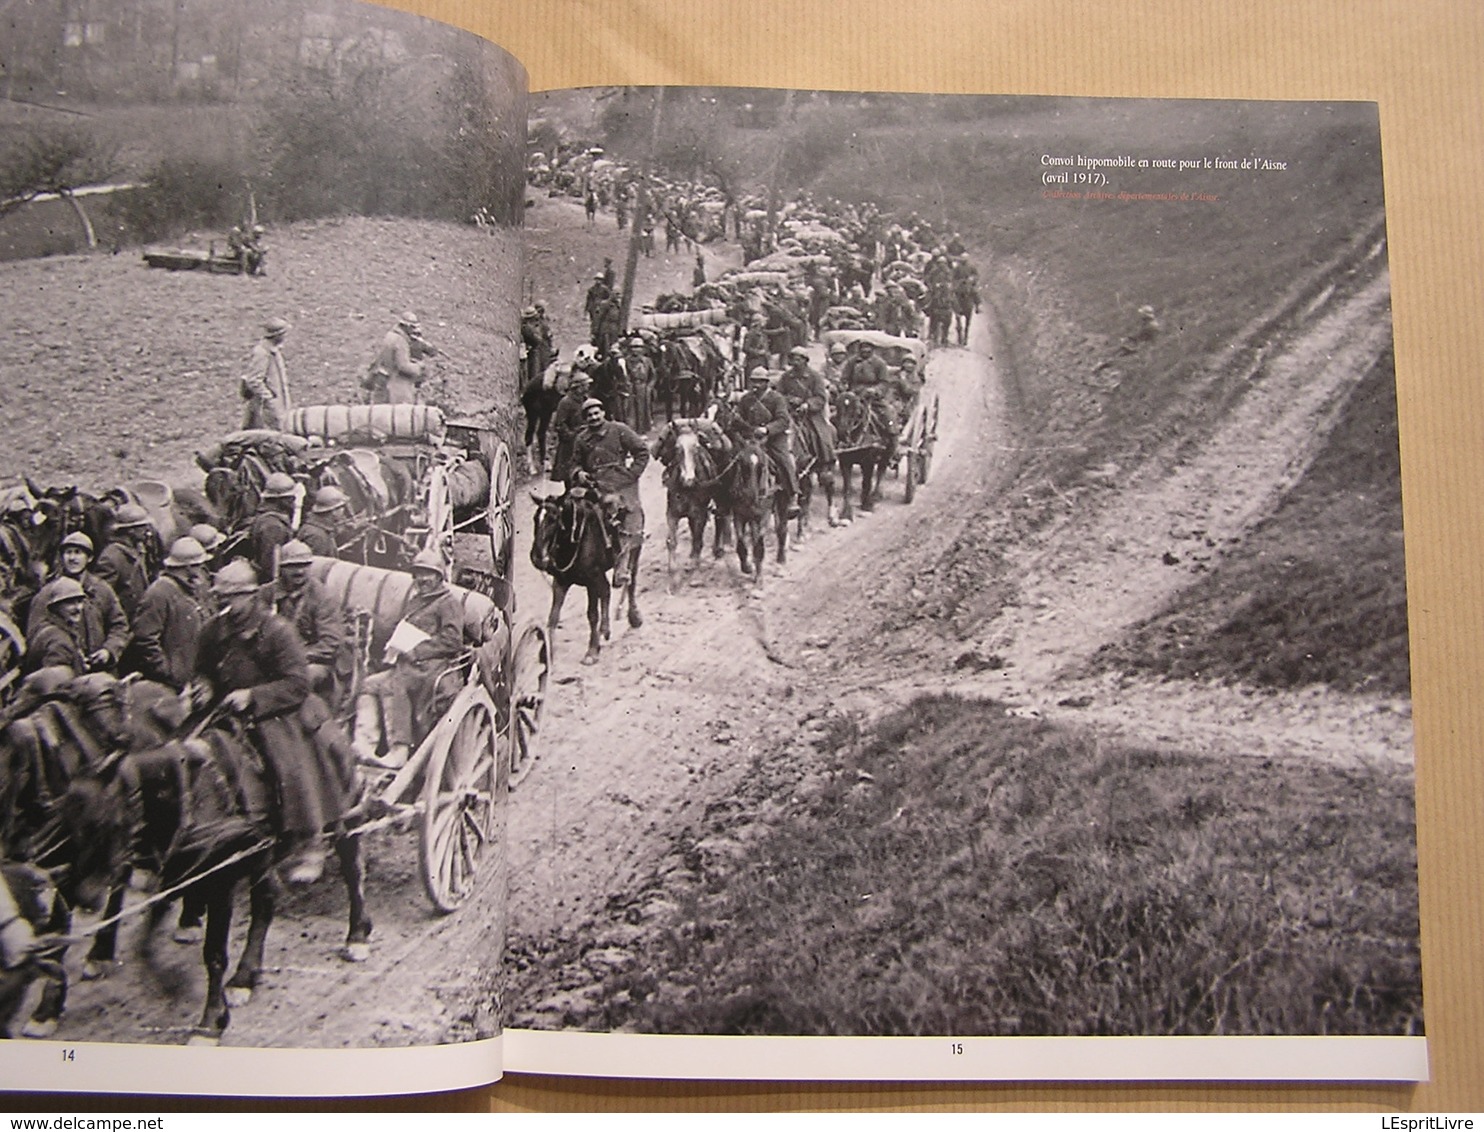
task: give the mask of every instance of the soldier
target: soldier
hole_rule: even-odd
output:
[[[44,586],[33,601],[26,631],[28,637],[34,638],[40,626],[41,617],[48,609],[53,591],[63,580],[70,579],[81,586],[85,595],[78,640],[88,671],[114,671],[130,639],[129,622],[115,593],[102,579],[86,571],[93,558],[93,543],[83,532],[72,532],[63,539],[60,548],[60,578]]]
[[[278,548],[294,536],[291,521],[297,490],[294,480],[287,473],[275,472],[269,475],[261,492],[259,507],[249,526],[244,548],[246,556],[254,565],[260,576],[270,578],[276,575]]]
[[[800,451],[813,456],[815,466],[831,470],[834,463],[834,430],[828,421],[827,412],[829,391],[823,376],[809,366],[809,355],[803,347],[796,347],[789,352],[789,367],[779,380],[778,391],[785,399],[796,431],[795,438]]]
[[[339,488],[333,485],[325,485],[316,492],[309,513],[300,525],[295,537],[307,545],[311,553],[325,557],[338,557],[338,529],[348,513],[349,497]]]
[[[388,643],[385,658],[390,667],[367,680],[364,693],[357,700],[353,745],[360,760],[387,769],[401,768],[410,756],[416,716],[425,719],[432,714],[438,673],[461,655],[463,647],[463,609],[461,601],[448,587],[442,555],[431,547],[419,552],[410,565],[414,586],[405,601],[399,623]],[[380,759],[375,752],[385,726],[386,752]]]
[[[770,376],[767,369],[758,366],[748,373],[746,391],[734,407],[733,414],[726,428],[732,439],[740,445],[756,443],[764,448],[783,484],[786,495],[788,518],[795,518],[799,513],[797,472],[790,445],[792,423],[786,401],[781,393],[769,387]]]
[[[25,671],[34,672],[44,668],[66,667],[75,675],[81,675],[88,671],[82,623],[87,596],[81,584],[73,579],[64,577],[52,583],[38,595],[35,604],[39,604],[45,594],[47,603],[32,634],[25,659]]]
[[[308,576],[313,556],[310,546],[294,538],[280,547],[278,578],[262,585],[258,594],[268,609],[293,625],[303,645],[312,687],[331,703],[338,702],[337,689],[341,678],[349,675],[349,657],[345,652],[345,619],[337,605],[329,598],[320,582]]]
[[[148,679],[165,684],[178,690],[186,686],[195,670],[197,650],[205,614],[199,597],[207,555],[199,541],[187,536],[173,542],[160,574],[145,593],[133,623],[134,639],[128,653],[127,667]]]
[[[607,354],[623,333],[623,326],[621,316],[621,294],[615,292],[602,302],[592,326],[592,342],[600,353]]]
[[[631,397],[633,427],[641,434],[648,433],[653,426],[652,396],[655,377],[654,365],[646,354],[644,339],[636,334],[627,340],[625,362],[628,374]]]
[[[145,553],[155,537],[147,512],[140,505],[129,503],[119,507],[114,520],[111,540],[97,557],[93,565],[93,572],[114,591],[126,616],[132,624],[140,601],[152,578]]]
[[[645,519],[637,484],[650,458],[649,448],[627,424],[608,420],[601,401],[590,397],[583,405],[583,429],[576,436],[573,452],[573,467],[568,479],[568,487],[588,482],[600,491],[611,511],[615,502],[624,509],[617,562],[614,571],[613,586],[620,590],[630,584],[643,540]],[[636,629],[643,620],[634,603],[633,591],[629,594],[628,621]]]
[[[241,396],[245,403],[241,429],[282,429],[292,408],[282,347],[291,326],[283,318],[272,318],[263,324],[263,337],[254,345],[247,372],[241,377],[239,386]]]
[[[583,424],[582,406],[590,397],[592,382],[591,376],[584,368],[574,368],[568,380],[567,389],[553,413],[549,427],[556,437],[550,478],[565,483],[572,468],[572,456],[576,437]],[[579,366],[591,352],[591,346],[579,346],[573,366]]]
[[[220,567],[225,561],[223,553],[229,540],[214,526],[204,522],[193,525],[188,532],[189,536],[196,539],[202,546],[207,556],[205,571],[211,572]]]
[[[420,324],[415,313],[409,310],[400,315],[396,325],[385,334],[362,385],[368,392],[370,403],[415,403],[427,374],[427,359],[433,352],[432,347],[422,338]]]
[[[766,316],[761,312],[754,312],[750,318],[750,325],[743,338],[742,345],[744,371],[750,374],[758,367],[767,368],[771,350],[771,341],[766,329]]]
[[[329,718],[324,705],[312,692],[303,648],[292,626],[257,600],[258,578],[250,564],[236,559],[219,570],[212,587],[223,611],[202,630],[190,697],[198,707],[215,695],[224,708],[243,717],[252,724],[247,730],[277,783],[279,828],[287,858],[286,880],[295,884],[313,883],[323,872],[322,830],[347,810],[352,767],[336,765],[334,747],[316,742],[316,734]]]
[[[692,285],[693,289],[698,289],[704,286],[707,282],[705,262],[703,253],[697,250],[695,261],[695,265],[692,277]]]

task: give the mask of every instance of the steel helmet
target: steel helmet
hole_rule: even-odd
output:
[[[189,536],[197,540],[208,554],[212,554],[226,542],[226,537],[215,527],[208,523],[199,523],[192,526],[188,532]]]
[[[295,493],[295,482],[288,474],[281,472],[273,472],[267,478],[261,492],[261,498],[275,498],[292,497]]]
[[[749,384],[759,382],[765,383],[769,381],[770,377],[768,369],[763,366],[756,366],[747,376],[747,380]]]
[[[70,547],[75,547],[85,550],[91,555],[94,550],[93,541],[84,533],[77,530],[68,534],[61,542],[60,547],[64,549]]]
[[[193,537],[186,536],[174,541],[163,564],[172,567],[186,567],[203,565],[207,559],[207,554],[201,543]]]
[[[256,569],[247,561],[240,559],[234,559],[219,570],[213,579],[212,592],[220,596],[232,596],[256,591],[258,587],[258,579]]]
[[[281,336],[287,333],[290,328],[290,324],[283,318],[276,317],[268,320],[263,323],[263,329],[265,336]]]
[[[442,554],[436,548],[428,547],[418,552],[410,564],[410,569],[414,572],[420,571],[435,573],[441,578],[446,577],[444,560]]]
[[[142,506],[132,503],[126,503],[119,507],[115,515],[114,529],[119,529],[143,526],[150,522],[148,514]]]
[[[317,514],[330,512],[349,503],[349,497],[338,487],[331,485],[326,485],[318,490],[315,495],[311,512]]]
[[[419,320],[416,314],[410,310],[404,310],[399,316],[398,321],[400,325],[415,330],[420,328]]]
[[[836,341],[830,345],[828,352],[831,357],[838,356],[844,356],[847,352],[847,348],[843,342]]]
[[[51,584],[51,592],[47,603],[49,608],[66,602],[85,600],[87,595],[81,584],[71,577],[62,577]]]
[[[587,368],[597,364],[597,352],[595,347],[590,344],[578,345],[574,352],[573,359],[573,365],[582,368]]]
[[[283,544],[279,549],[279,564],[280,568],[292,566],[307,566],[312,562],[313,554],[309,546],[301,540],[291,539]]]

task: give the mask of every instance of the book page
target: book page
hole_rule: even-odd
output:
[[[1406,601],[1380,129],[1375,104],[1005,98],[705,88],[552,91],[533,99],[527,197],[528,286],[606,413],[647,439],[656,457],[637,485],[645,532],[635,588],[591,626],[571,600],[557,632],[540,754],[513,794],[509,1069],[541,1073],[801,1080],[1425,1079]],[[741,480],[752,441],[776,456],[773,485]],[[557,436],[556,479],[590,459]],[[728,444],[696,422],[719,415]]]
[[[113,4],[81,24],[40,8],[11,12],[0,162],[0,333],[9,410],[4,454],[6,607],[27,641],[6,658],[6,856],[46,868],[72,911],[45,918],[54,893],[22,870],[7,875],[45,948],[31,959],[7,931],[4,985],[8,1037],[0,1078],[6,1089],[337,1095],[452,1089],[500,1076],[504,803],[511,742],[508,452],[516,376],[526,75],[511,55],[452,27],[371,5],[275,3]],[[386,638],[405,616],[414,638],[463,624],[464,644],[425,672],[382,665]],[[36,592],[73,554],[88,590],[80,622]],[[67,825],[62,795],[88,786],[98,804]],[[189,682],[201,690],[183,725],[174,692]],[[106,755],[120,740],[132,749],[130,778]],[[98,632],[117,608],[128,626],[119,641]]]

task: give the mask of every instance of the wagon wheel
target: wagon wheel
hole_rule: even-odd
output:
[[[914,440],[913,446],[907,449],[904,455],[905,460],[904,503],[911,504],[914,500],[918,479],[919,441]]]
[[[530,770],[536,756],[536,744],[543,714],[550,671],[550,653],[545,627],[531,621],[523,627],[513,648],[510,666],[509,689],[511,707],[510,734],[509,786],[513,789]]]
[[[504,795],[498,788],[499,764],[495,710],[484,688],[473,684],[460,693],[439,726],[424,772],[419,854],[419,862],[425,889],[436,910],[447,914],[457,909],[475,890],[480,869],[500,852],[498,814]]]
[[[487,513],[494,572],[501,578],[509,580],[514,543],[513,464],[508,445],[503,440],[497,442],[491,455],[489,499]]]

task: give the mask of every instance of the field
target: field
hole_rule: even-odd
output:
[[[0,263],[0,334],[11,345],[0,368],[0,409],[9,423],[8,442],[0,460],[0,481],[30,474],[40,483],[73,483],[94,491],[142,477],[199,485],[191,455],[242,423],[237,381],[265,318],[286,317],[294,327],[284,349],[295,403],[358,402],[365,367],[399,312],[410,307],[419,315],[429,339],[448,355],[429,390],[439,401],[510,428],[514,417],[516,295],[508,280],[518,260],[517,235],[428,221],[349,218],[276,227],[269,245],[268,275],[262,279],[147,269],[135,252]],[[181,243],[204,249],[215,233],[198,233]]]

